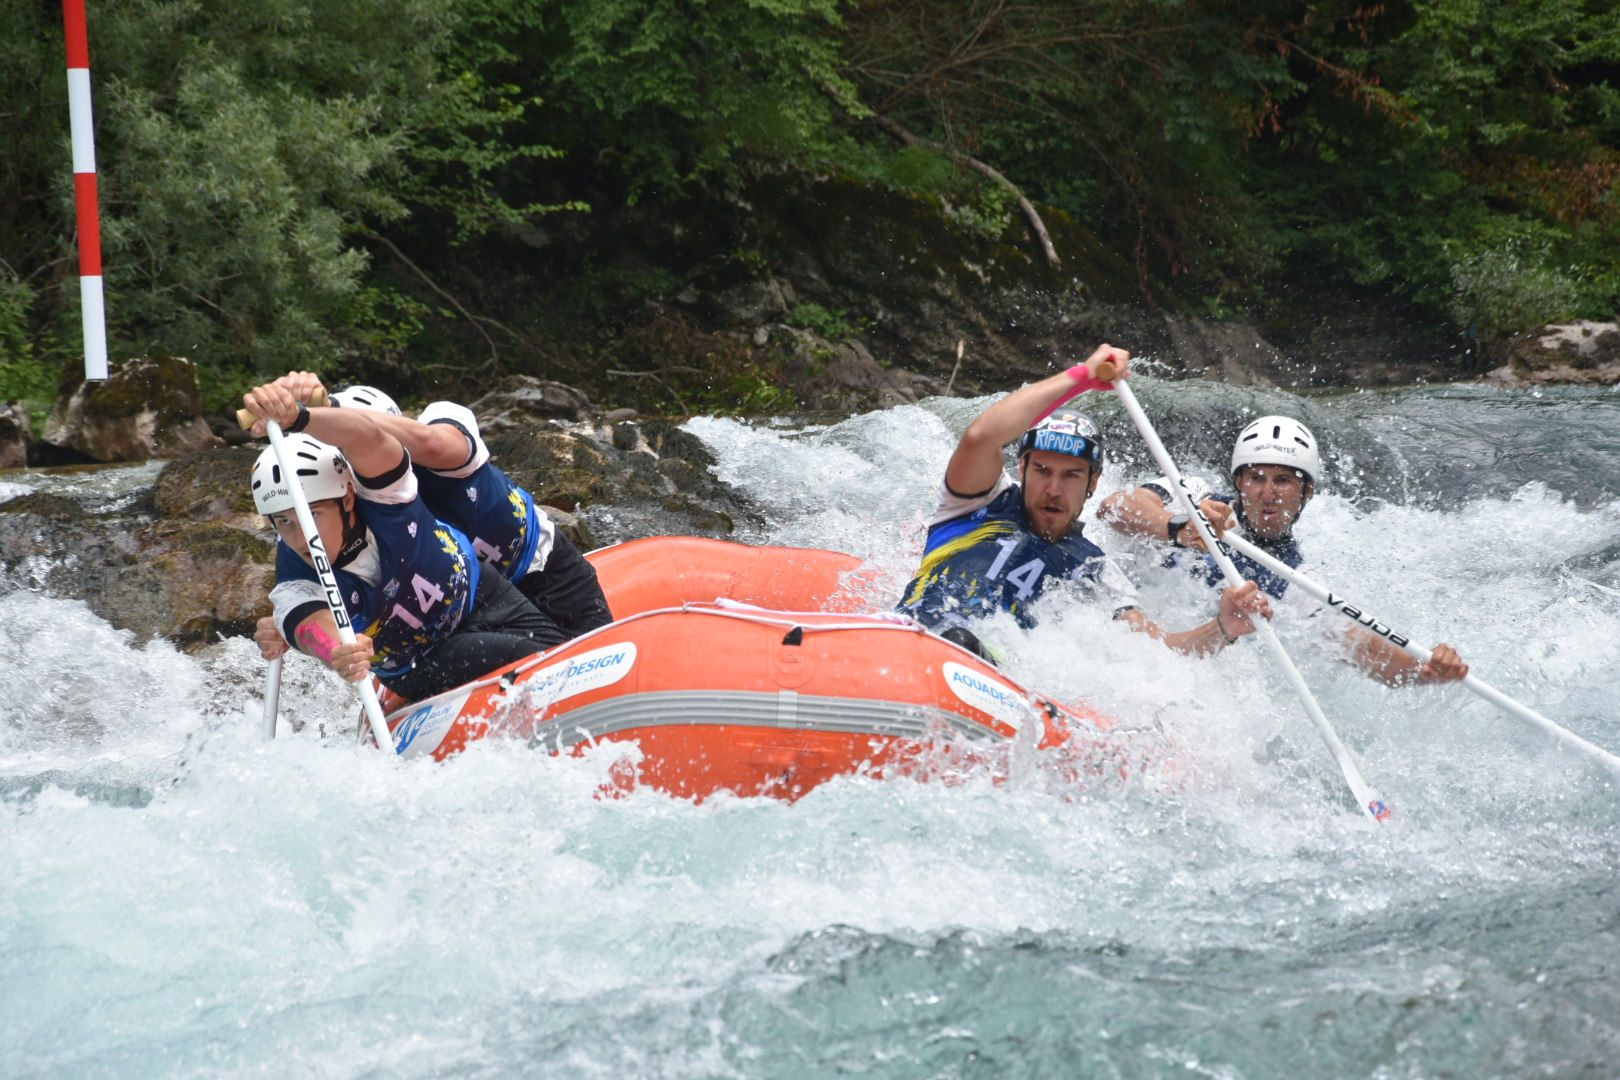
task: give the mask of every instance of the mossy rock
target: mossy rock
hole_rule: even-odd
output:
[[[181,517],[199,521],[255,517],[257,513],[251,494],[249,479],[252,467],[260,452],[257,447],[237,446],[204,450],[167,463],[154,484],[153,497],[156,512],[165,517]]]
[[[84,516],[84,508],[82,503],[64,495],[36,491],[27,493],[0,504],[0,513],[34,516],[51,519],[78,519]]]
[[[183,357],[159,355],[127,359],[114,365],[107,380],[88,393],[84,408],[85,417],[97,419],[110,419],[136,416],[147,410],[155,412],[159,425],[187,420],[202,414],[204,408],[196,367]]]

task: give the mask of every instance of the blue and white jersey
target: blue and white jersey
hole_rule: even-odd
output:
[[[554,543],[554,523],[538,509],[531,495],[490,462],[490,453],[479,432],[478,422],[469,408],[443,400],[429,405],[417,418],[424,424],[450,424],[468,438],[468,459],[456,469],[435,471],[415,466],[423,497],[433,513],[470,537],[475,551],[500,569],[503,575],[514,582],[545,567]]]
[[[1183,477],[1195,505],[1208,498],[1230,505],[1238,505],[1237,520],[1244,537],[1268,554],[1294,569],[1299,569],[1304,562],[1303,555],[1291,532],[1281,537],[1269,540],[1250,535],[1237,494],[1215,494],[1202,479]],[[1228,549],[1228,554],[1239,573],[1245,580],[1255,581],[1260,589],[1275,599],[1282,599],[1290,585],[1288,581],[1237,551]],[[1170,567],[1186,565],[1193,572],[1202,576],[1208,585],[1215,588],[1225,587],[1225,580],[1220,568],[1212,556],[1194,551],[1177,551],[1166,558],[1164,565]],[[1160,496],[1168,507],[1174,502],[1168,479],[1161,477],[1141,485]]]
[[[1021,487],[1004,472],[990,491],[978,496],[962,498],[942,483],[938,506],[929,526],[921,568],[906,590],[900,608],[929,627],[957,624],[999,611],[1010,612],[1025,629],[1035,626],[1030,607],[1054,580],[1078,582],[1083,593],[1110,605],[1115,614],[1137,606],[1135,588],[1122,571],[1096,545],[1083,537],[1078,523],[1065,538],[1055,542],[1044,540],[1029,528]]]
[[[374,640],[373,671],[384,680],[404,673],[457,629],[472,607],[478,583],[479,563],[468,538],[454,527],[436,519],[418,494],[418,486],[407,455],[397,469],[382,477],[370,479],[356,475],[356,508],[365,531],[365,541],[359,552],[334,574],[353,627]],[[283,542],[277,541],[276,585],[270,595],[277,625],[289,642],[298,624],[327,605],[316,571]]]

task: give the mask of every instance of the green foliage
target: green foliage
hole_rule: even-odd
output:
[[[798,303],[787,316],[788,325],[812,332],[830,341],[844,340],[853,337],[859,332],[859,328],[846,311],[828,308],[812,302]]]
[[[850,88],[841,75],[838,0],[714,0],[696,5],[683,0],[546,0],[538,5],[547,31],[542,55],[536,56],[550,128],[564,145],[588,145],[610,154],[631,200],[676,193],[701,180],[732,183],[759,166],[813,165],[826,159],[843,139],[835,120],[846,111]]]
[[[1473,329],[1487,339],[1520,329],[1606,311],[1613,300],[1613,282],[1595,281],[1589,267],[1561,262],[1554,254],[1560,238],[1553,230],[1526,228],[1522,234],[1508,236],[1497,247],[1478,250],[1457,245],[1458,253],[1452,264],[1452,294],[1448,308],[1459,325]]]
[[[663,267],[617,264],[590,258],[573,277],[567,291],[553,299],[551,315],[567,319],[601,324],[639,313],[651,301],[668,298],[680,284],[680,279]]]
[[[113,352],[168,351],[195,358],[206,375],[329,363],[375,348],[398,348],[404,328],[390,315],[381,326],[363,238],[418,211],[444,215],[454,240],[557,209],[581,209],[579,200],[505,199],[516,166],[560,153],[540,140],[507,138],[534,105],[499,69],[517,61],[505,44],[535,24],[526,6],[499,0],[360,0],[329,6],[310,0],[136,0],[91,10],[106,276]],[[0,84],[27,108],[0,113],[0,135],[6,143],[6,206],[39,204],[29,220],[0,209],[0,250],[43,233],[18,270],[25,274],[71,254],[73,215],[65,149],[65,96],[61,91],[61,23],[48,8],[0,0],[6,34],[0,42]],[[57,275],[36,310],[48,311],[69,344],[77,340],[75,298]],[[53,94],[29,88],[46,69]]]
[[[34,299],[34,292],[6,266],[0,262],[0,373],[6,373],[0,378],[9,377],[14,365],[19,365],[33,358],[33,345],[29,335],[28,310]]]
[[[1284,5],[1208,5],[1186,0],[1101,0],[1083,5],[1047,0],[1017,5],[985,5],[913,0],[863,6],[851,15],[848,73],[864,99],[909,133],[989,163],[1034,199],[1059,206],[1117,243],[1134,247],[1144,273],[1150,258],[1168,275],[1188,274],[1201,284],[1249,276],[1270,264],[1245,170],[1246,145],[1275,102],[1299,86],[1273,39]],[[1010,218],[1005,189],[987,184],[977,202],[964,209],[953,200],[957,218],[972,231],[993,237]]]
[[[1262,155],[1268,212],[1295,227],[1276,236],[1277,249],[1292,268],[1328,268],[1343,279],[1403,294],[1488,337],[1548,321],[1579,316],[1610,318],[1620,295],[1620,207],[1613,184],[1620,175],[1620,109],[1612,79],[1620,52],[1613,7],[1554,0],[1502,6],[1471,0],[1432,0],[1415,5],[1402,19],[1378,19],[1363,39],[1317,35],[1314,50],[1359,65],[1378,92],[1357,103],[1318,85]]]
[[[27,407],[32,424],[37,428],[55,398],[60,365],[47,354],[37,353],[29,331],[28,310],[34,299],[33,291],[0,262],[0,402],[20,401]]]
[[[1409,4],[1094,0],[985,4],[946,0],[260,0],[127,0],[91,10],[108,291],[114,354],[165,350],[198,361],[211,402],[254,371],[421,364],[420,349],[455,350],[461,317],[425,286],[464,242],[489,232],[533,238],[537,216],[644,202],[677,219],[685,195],[731,198],[787,172],[821,174],[930,198],[969,236],[996,240],[1024,227],[1009,191],[963,163],[972,157],[1133,257],[1142,291],[1165,279],[1200,311],[1243,311],[1269,289],[1349,286],[1397,294],[1489,337],[1549,319],[1610,316],[1620,295],[1620,43],[1613,2],[1424,0]],[[59,18],[51,5],[0,0],[0,360],[0,387],[29,387],[76,360],[78,321]],[[579,329],[644,321],[688,279],[687,239],[677,227],[661,253],[594,250],[518,321],[579,342]],[[772,408],[780,387],[745,358],[697,350],[682,393]],[[738,200],[738,231],[719,240],[745,271],[781,264]],[[848,313],[802,303],[789,321],[835,340],[860,332]],[[420,277],[395,277],[368,254],[384,235],[420,257]],[[676,379],[650,352],[638,369]]]

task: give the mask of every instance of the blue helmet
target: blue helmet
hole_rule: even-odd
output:
[[[1102,445],[1096,427],[1088,417],[1076,412],[1059,411],[1043,419],[1025,433],[1021,441],[1019,454],[1020,460],[1032,451],[1046,451],[1067,455],[1091,462],[1094,468],[1101,468],[1103,461]]]

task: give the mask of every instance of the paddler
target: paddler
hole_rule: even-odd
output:
[[[1184,476],[1189,492],[1219,537],[1235,529],[1260,549],[1291,568],[1299,568],[1305,560],[1293,531],[1295,524],[1316,491],[1322,468],[1317,439],[1307,426],[1292,417],[1273,415],[1259,418],[1245,427],[1234,442],[1230,466],[1231,493],[1216,493],[1205,480]],[[1176,549],[1166,561],[1167,567],[1185,563],[1211,586],[1221,583],[1222,575],[1189,517],[1176,508],[1168,479],[1160,478],[1115,493],[1102,500],[1098,516],[1119,532]],[[1469,668],[1451,645],[1438,644],[1425,664],[1365,628],[1349,626],[1347,644],[1350,661],[1373,677],[1392,686],[1461,681]],[[1288,581],[1235,550],[1229,555],[1241,575],[1279,601],[1287,593]]]
[[[1211,655],[1255,631],[1255,617],[1270,618],[1269,601],[1253,582],[1221,592],[1216,616],[1195,628],[1174,632],[1163,630],[1140,609],[1131,580],[1083,533],[1078,518],[1101,477],[1104,455],[1096,427],[1083,414],[1058,408],[1081,391],[1111,389],[1099,371],[1121,379],[1129,375],[1129,353],[1104,343],[1083,364],[1012,392],[990,406],[968,426],[949,460],[925,542],[922,564],[899,606],[935,632],[984,656],[986,652],[971,628],[977,619],[998,612],[1010,612],[1025,629],[1037,624],[1032,605],[1055,582],[1070,582],[1094,602],[1107,605],[1116,619],[1189,655]],[[1004,470],[1003,447],[1019,442],[1019,475],[1016,481]]]
[[[290,488],[270,447],[255,462],[250,481],[256,506],[278,533],[276,583],[270,594],[274,615],[261,623],[256,639],[266,660],[283,654],[291,641],[350,682],[375,674],[388,688],[409,699],[427,698],[543,648],[540,639],[551,625],[496,569],[481,563],[468,536],[435,517],[422,500],[407,450],[367,410],[306,408],[284,387],[273,383],[257,387],[243,397],[254,435],[263,435],[268,419],[279,423],[357,638],[353,644],[343,645],[295,513]]]
[[[534,498],[493,463],[474,414],[464,406],[444,400],[428,404],[415,419],[405,416],[391,396],[376,388],[358,385],[341,386],[327,394],[320,378],[312,372],[292,372],[275,381],[303,404],[324,399],[332,406],[370,410],[383,429],[398,439],[408,452],[425,502],[434,515],[465,533],[480,552],[530,600],[552,626],[540,639],[547,648],[612,622],[613,617],[593,566],[538,506]]]

